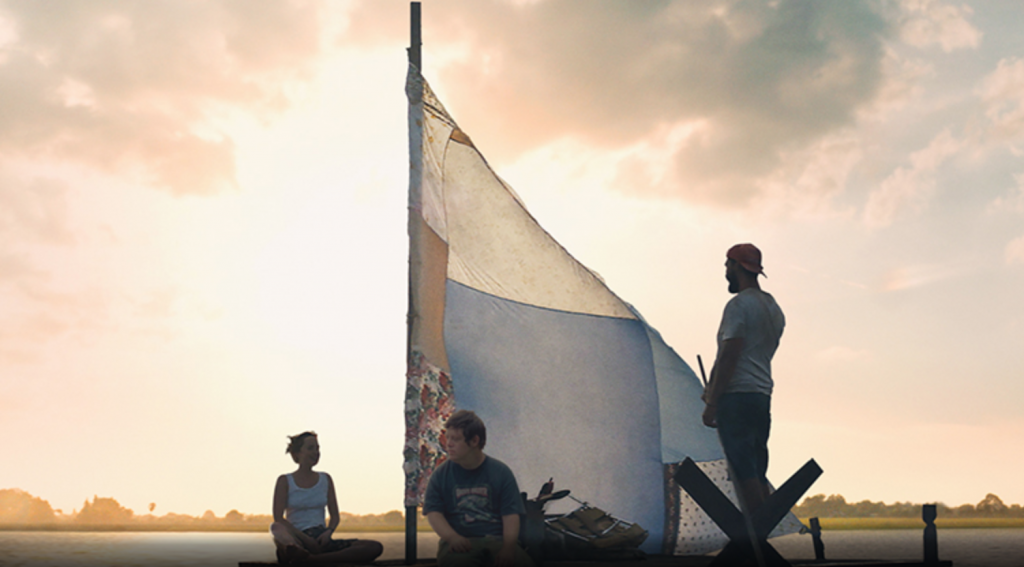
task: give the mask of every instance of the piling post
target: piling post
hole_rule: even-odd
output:
[[[935,524],[935,520],[937,516],[937,508],[935,504],[926,504],[922,506],[922,518],[926,525],[924,529],[924,563],[930,565],[939,564],[937,537],[937,528]]]
[[[821,528],[818,516],[810,519],[810,532],[812,536],[814,553],[815,553],[815,561],[825,561],[824,544],[821,537]]]

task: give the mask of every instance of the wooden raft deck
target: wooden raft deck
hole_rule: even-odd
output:
[[[592,566],[617,567],[706,567],[714,560],[714,556],[668,556],[650,555],[643,559],[636,560],[598,561],[546,561],[542,567],[587,567]],[[952,561],[940,561],[936,563],[926,563],[919,561],[855,560],[822,560],[805,559],[790,561],[791,565],[805,567],[952,567]],[[405,561],[401,559],[374,562],[370,565],[382,567],[400,567],[405,565]],[[280,565],[275,562],[240,562],[238,567],[270,567]],[[436,560],[432,558],[417,560],[416,567],[436,567]],[[305,565],[326,565],[315,563],[308,563]]]

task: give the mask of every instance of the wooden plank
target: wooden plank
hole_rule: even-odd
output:
[[[751,515],[750,523],[753,533],[749,533],[742,513],[700,469],[692,459],[687,458],[681,464],[674,478],[687,491],[690,496],[725,533],[730,540],[711,565],[728,565],[740,563],[744,560],[759,555],[767,565],[782,567],[790,565],[767,541],[767,536],[784,517],[821,474],[822,470],[812,458],[766,499],[759,509]]]
[[[732,540],[747,540],[747,535],[742,514],[733,504],[704,473],[691,458],[687,457],[681,464],[674,478],[678,484],[684,488],[690,496],[725,533]]]
[[[763,504],[752,516],[752,522],[758,538],[765,538],[785,516],[822,473],[822,470],[812,458],[774,492],[770,494]]]
[[[947,560],[932,564],[910,561],[858,560],[832,560],[820,561],[809,559],[791,561],[792,566],[823,567],[953,567],[952,562]],[[675,556],[651,555],[642,560],[599,563],[611,567],[708,567],[714,558],[710,556]],[[583,567],[595,565],[594,561],[546,561],[543,567]],[[397,567],[405,564],[404,558],[391,560],[379,560],[369,565],[383,567]],[[239,567],[272,567],[280,565],[275,562],[251,561],[238,562]],[[419,558],[415,565],[422,567],[436,567],[436,560],[432,558]]]

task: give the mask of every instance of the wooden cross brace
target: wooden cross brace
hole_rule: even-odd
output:
[[[704,473],[691,458],[686,458],[673,478],[688,492],[691,497],[722,530],[730,540],[726,546],[716,557],[711,565],[735,565],[754,560],[757,554],[754,547],[756,545],[766,565],[777,566],[787,566],[791,565],[767,542],[767,536],[785,516],[823,471],[812,458],[777,490],[768,496],[764,503],[751,515],[749,529],[741,512]]]

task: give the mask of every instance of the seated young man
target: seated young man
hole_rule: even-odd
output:
[[[525,511],[515,477],[507,465],[483,453],[486,440],[486,429],[482,420],[473,411],[461,410],[454,413],[445,424],[448,459],[435,470],[428,483],[423,510],[431,526],[441,539],[438,551],[438,567],[491,567],[532,566],[532,560],[518,544],[520,517]]]

